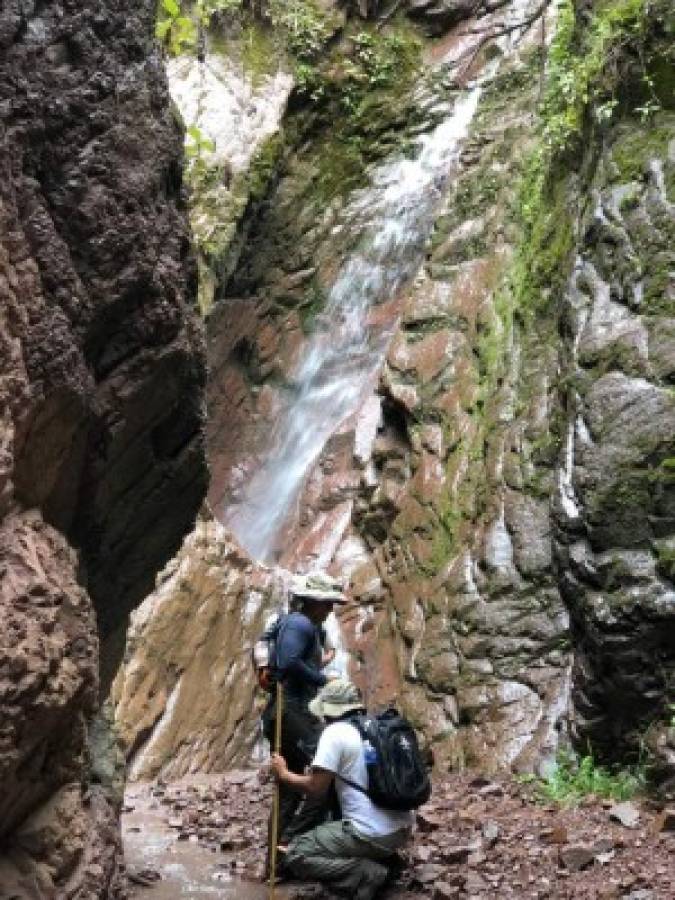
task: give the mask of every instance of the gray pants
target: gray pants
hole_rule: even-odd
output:
[[[395,852],[407,842],[410,832],[407,828],[383,837],[373,838],[360,834],[348,819],[321,825],[294,839],[290,844],[286,858],[286,864],[292,873],[303,880],[325,882],[330,889],[358,900],[371,900],[386,878],[388,870],[386,864]]]

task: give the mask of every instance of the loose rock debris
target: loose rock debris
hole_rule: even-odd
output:
[[[488,780],[467,774],[450,776],[436,784],[432,800],[418,812],[416,833],[383,897],[440,900],[472,898],[587,898],[595,900],[672,900],[675,896],[675,809],[650,801],[614,804],[591,797],[572,809],[543,805],[534,798],[530,787],[506,778]],[[272,785],[261,783],[256,772],[233,772],[223,776],[198,776],[170,784],[132,785],[129,793],[159,810],[177,839],[191,841],[214,852],[214,865],[245,881],[261,880]],[[311,885],[284,886],[284,898],[317,898],[330,896],[325,890]],[[150,895],[148,887],[136,887],[134,896]],[[138,872],[150,882],[150,873]]]

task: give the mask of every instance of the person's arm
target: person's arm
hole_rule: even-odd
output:
[[[306,774],[302,775],[289,771],[285,760],[280,754],[272,753],[270,765],[275,778],[281,783],[286,785],[295,791],[317,797],[325,794],[329,789],[334,777],[333,773],[325,769],[313,768]]]
[[[321,671],[307,663],[303,657],[313,645],[315,638],[315,631],[308,621],[307,627],[303,627],[302,621],[290,622],[282,628],[277,641],[277,659],[278,667],[283,674],[295,674],[303,681],[320,688],[326,684],[327,678]]]
[[[336,654],[336,650],[332,643],[325,627],[322,627],[320,632],[322,652],[322,668],[324,668],[334,661]]]

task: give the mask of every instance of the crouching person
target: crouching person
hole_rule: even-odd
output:
[[[363,900],[371,900],[385,880],[396,850],[402,847],[410,836],[414,813],[388,810],[376,806],[367,795],[366,747],[360,733],[348,718],[365,711],[358,689],[349,681],[338,679],[327,684],[310,704],[310,710],[328,723],[322,733],[309,772],[305,774],[291,773],[281,755],[272,755],[272,769],[278,781],[292,790],[312,796],[322,796],[334,783],[340,804],[341,819],[317,827],[291,841],[286,851],[286,865],[292,874],[304,880],[321,882],[337,893]]]

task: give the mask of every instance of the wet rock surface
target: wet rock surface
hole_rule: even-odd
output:
[[[124,625],[127,613],[151,587],[157,569],[173,552],[193,520],[205,489],[206,473],[202,436],[202,390],[205,378],[201,332],[192,311],[196,289],[182,190],[182,134],[169,106],[165,75],[152,38],[155,3],[64,3],[6,3],[0,12],[0,881],[3,896],[116,897],[123,895],[117,805],[86,745],[90,722],[99,701],[99,642]]]
[[[675,835],[672,812],[635,801],[640,823],[631,829],[611,820],[610,803],[590,798],[577,807],[567,809],[535,803],[527,786],[507,780],[467,775],[451,775],[436,783],[433,800],[419,811],[413,844],[402,853],[401,868],[381,896],[396,898],[458,898],[504,896],[535,898],[647,898],[667,900],[675,889]],[[258,882],[265,854],[266,826],[271,800],[270,785],[262,784],[256,772],[243,771],[221,776],[196,776],[173,782],[129,787],[125,808],[124,827],[128,862],[132,873],[150,865],[162,877],[153,888],[135,887],[134,897],[196,897],[220,888],[222,895],[263,898],[267,889]],[[188,874],[181,883],[179,871],[184,846],[193,847],[201,868],[199,882],[191,882]],[[278,890],[283,898],[329,896],[322,888],[288,883]],[[161,891],[162,882],[177,878],[172,896]],[[157,840],[148,840],[147,831],[150,822]],[[154,850],[161,843],[161,857]]]
[[[423,733],[436,758],[487,768],[542,769],[569,728],[579,748],[589,739],[607,757],[634,753],[643,738],[657,762],[652,771],[673,791],[673,738],[666,711],[673,664],[672,475],[673,465],[672,330],[673,118],[665,103],[648,128],[622,110],[600,131],[589,133],[581,174],[561,166],[543,217],[547,238],[530,266],[548,273],[514,309],[507,285],[520,280],[520,228],[513,216],[523,163],[536,144],[532,117],[541,78],[539,28],[520,38],[517,29],[501,37],[467,134],[432,183],[440,194],[426,235],[423,252],[386,302],[375,302],[362,323],[368,339],[391,333],[387,356],[352,415],[328,424],[334,430],[308,471],[270,555],[294,570],[328,566],[348,582],[352,604],[340,614],[353,674],[371,702],[397,701]],[[315,338],[331,343],[344,322],[327,317],[326,301],[346,260],[358,258],[363,267],[352,284],[379,280],[367,251],[383,237],[362,227],[374,216],[378,179],[393,160],[402,163],[472,89],[462,58],[479,54],[471,74],[488,71],[479,52],[486,30],[434,46],[444,65],[418,88],[415,116],[408,96],[390,110],[377,105],[365,140],[370,154],[357,182],[326,177],[343,161],[321,127],[301,146],[287,147],[269,192],[253,218],[236,269],[219,288],[209,321],[211,502],[218,519],[240,504],[247,514],[247,489],[270,457],[289,470],[295,457],[267,451],[284,446],[278,418],[304,391],[297,374]],[[499,6],[480,22],[486,29],[539,7],[534,3]],[[256,500],[264,526],[278,497],[262,490]],[[405,202],[405,211],[386,209],[386,224],[395,231],[416,203]],[[293,436],[299,445],[315,431],[313,419]],[[328,366],[318,386],[330,387],[335,371]],[[298,125],[291,108],[283,124]],[[626,84],[642,77],[630,69]]]
[[[373,701],[401,701],[439,754],[482,764],[530,766],[554,751],[568,695],[567,614],[555,579],[548,497],[554,486],[555,444],[549,422],[558,401],[549,393],[558,365],[555,328],[547,328],[510,348],[512,367],[492,390],[486,370],[505,349],[504,329],[494,303],[515,237],[504,218],[518,162],[513,147],[527,147],[534,79],[524,61],[513,61],[482,89],[476,121],[433,185],[442,185],[422,265],[404,280],[390,302],[372,306],[364,326],[367,335],[400,317],[379,380],[353,415],[339,423],[305,478],[304,488],[285,525],[277,557],[286,567],[306,569],[332,562],[334,572],[348,579],[355,604],[341,616],[356,678]],[[357,197],[335,195],[329,206],[317,204],[318,175],[325,164],[319,146],[290,159],[251,233],[252,238],[209,321],[209,353],[211,359],[209,449],[214,471],[210,497],[217,516],[246,496],[247,485],[265,461],[260,452],[280,411],[297,390],[293,375],[309,345],[304,330],[330,334],[331,325],[319,308],[351,251],[350,236],[364,221]],[[418,104],[419,129],[428,141],[439,116],[447,115],[464,97],[435,83],[436,106]],[[409,205],[389,222],[393,229],[405,220]],[[372,166],[374,183],[385,169]],[[376,127],[386,133],[386,116]]]

